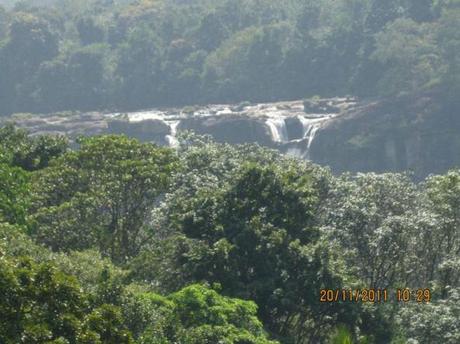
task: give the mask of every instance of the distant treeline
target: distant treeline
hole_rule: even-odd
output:
[[[316,95],[335,95],[354,94],[364,96],[392,95],[436,88],[441,101],[452,100],[460,91],[460,2],[456,0],[327,0],[314,1],[294,0],[279,1],[271,0],[189,0],[97,1],[81,0],[60,2],[20,1],[10,10],[0,7],[0,114],[19,112],[47,112],[63,110],[130,109],[158,106],[217,102],[262,101],[299,98]]]

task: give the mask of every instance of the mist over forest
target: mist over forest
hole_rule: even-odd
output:
[[[75,0],[0,0],[0,344],[406,344],[460,343],[460,0]]]

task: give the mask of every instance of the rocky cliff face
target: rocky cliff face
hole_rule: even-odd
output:
[[[91,135],[109,133],[124,134],[145,141],[151,141],[161,145],[177,145],[176,133],[186,130],[192,130],[199,134],[209,134],[217,141],[235,144],[244,143],[256,143],[278,149],[284,153],[331,167],[334,172],[344,172],[372,171],[379,172],[412,170],[416,178],[423,177],[430,173],[440,173],[460,164],[460,117],[456,108],[437,106],[427,96],[414,99],[406,98],[357,102],[353,99],[340,98],[258,104],[242,104],[238,106],[216,105],[184,109],[153,110],[123,114],[103,114],[99,113],[52,115],[17,115],[12,118],[18,125],[29,129],[32,135],[46,133],[67,135],[72,139],[79,135]]]
[[[460,113],[457,107],[434,103],[429,95],[415,98],[405,97],[394,99],[364,102],[325,125],[317,135],[310,152],[312,160],[320,164],[328,165],[336,172],[350,171],[355,172],[362,171],[391,172],[411,171],[416,179],[424,178],[429,174],[442,173],[452,168],[460,167]]]

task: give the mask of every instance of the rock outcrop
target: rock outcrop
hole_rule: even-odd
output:
[[[108,132],[115,134],[124,134],[130,137],[134,137],[144,142],[154,142],[161,145],[166,145],[167,143],[166,136],[172,133],[170,126],[160,119],[147,119],[140,121],[129,121],[129,119],[117,118],[108,121]]]
[[[396,172],[409,171],[415,179],[421,179],[430,174],[445,173],[448,169],[460,167],[460,118],[459,109],[454,106],[436,103],[430,95],[414,97],[401,97],[390,99],[363,102],[358,106],[332,121],[328,122],[318,133],[310,151],[310,158],[317,163],[329,166],[336,173],[347,171],[354,172]]]
[[[421,178],[431,173],[441,173],[460,164],[460,116],[457,108],[434,104],[430,95],[416,98],[403,97],[385,100],[369,100],[358,102],[351,98],[337,98],[302,101],[292,101],[264,104],[212,105],[187,109],[164,109],[122,114],[118,113],[110,114],[92,113],[80,114],[42,115],[20,114],[8,119],[29,130],[32,135],[43,134],[66,134],[73,140],[80,135],[94,135],[108,133],[125,134],[143,141],[150,141],[162,145],[176,146],[176,133],[186,130],[192,130],[199,134],[210,134],[216,141],[235,144],[256,143],[278,149],[284,153],[331,167],[334,172],[363,172],[412,171],[416,178]]]

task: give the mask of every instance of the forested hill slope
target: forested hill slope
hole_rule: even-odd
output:
[[[459,93],[460,75],[459,71],[460,11],[458,0],[323,0],[319,1],[231,0],[167,0],[114,1],[104,0],[59,1],[53,6],[40,7],[48,1],[20,1],[13,9],[0,8],[0,114],[19,112],[50,112],[63,110],[134,109],[185,104],[232,103],[247,100],[256,102],[295,99],[316,95],[331,96],[350,94],[361,96],[391,96],[403,93],[413,93],[439,88],[438,103],[452,100]]]

